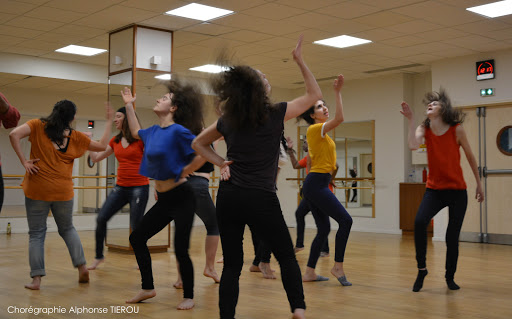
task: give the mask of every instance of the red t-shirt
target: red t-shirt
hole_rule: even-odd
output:
[[[119,164],[117,172],[117,179],[116,184],[123,187],[128,187],[148,185],[150,180],[146,177],[139,174],[139,167],[143,157],[144,145],[142,141],[138,140],[130,144],[124,149],[120,140],[117,144],[115,141],[115,136],[110,140],[109,145],[113,150]]]
[[[307,156],[305,156],[305,157],[298,161],[298,163],[301,167],[306,168],[306,174],[310,173],[309,172],[307,168]],[[332,184],[330,182],[329,184],[329,188],[334,194],[334,189]]]
[[[0,127],[3,123],[4,128],[9,129],[17,126],[20,118],[20,114],[18,110],[9,103],[9,102],[1,92],[0,94],[0,98],[3,98],[5,101],[9,106],[9,107],[6,113],[2,114],[0,114]],[[0,165],[1,167],[1,163],[0,161]]]

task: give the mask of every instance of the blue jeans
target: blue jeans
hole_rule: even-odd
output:
[[[47,228],[47,220],[50,208],[58,228],[58,232],[65,242],[72,260],[73,266],[77,267],[86,263],[81,242],[77,232],[72,223],[72,216],[73,200],[65,201],[47,201],[35,200],[25,197],[25,201],[29,231],[29,261],[31,269],[30,277],[39,276],[46,276],[44,261],[44,245]]]
[[[136,186],[130,187],[124,187],[116,185],[111,193],[106,200],[97,216],[97,223],[95,236],[96,238],[96,259],[100,259],[104,258],[103,252],[105,239],[107,232],[107,223],[112,217],[116,213],[129,202],[130,206],[130,226],[132,231],[136,229],[143,217],[149,194],[149,185]]]

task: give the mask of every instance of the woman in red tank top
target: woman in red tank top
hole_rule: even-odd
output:
[[[426,229],[431,220],[444,207],[449,207],[449,222],[446,234],[446,243],[447,247],[445,279],[449,289],[456,290],[461,288],[454,282],[454,276],[457,266],[459,237],[467,206],[467,195],[466,186],[460,164],[460,149],[461,145],[471,168],[477,184],[475,199],[479,202],[484,201],[484,194],[482,188],[476,160],[471,149],[465,132],[461,124],[464,118],[462,112],[452,107],[450,100],[445,91],[441,89],[440,92],[431,92],[426,94],[424,102],[427,106],[426,113],[426,119],[416,128],[413,114],[408,104],[403,101],[401,113],[408,119],[409,124],[408,143],[411,150],[416,150],[423,141],[427,144],[427,152],[429,171],[427,179],[426,191],[416,216],[414,237],[415,235],[416,257],[419,271],[413,287],[414,292],[420,291],[425,277],[428,273],[426,266],[427,235]]]

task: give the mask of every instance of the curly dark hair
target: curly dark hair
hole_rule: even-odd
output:
[[[273,107],[267,94],[266,89],[260,76],[255,69],[245,65],[231,66],[229,69],[213,79],[212,86],[213,91],[218,97],[218,102],[222,107],[221,112],[223,118],[227,124],[235,130],[247,127],[256,128],[265,123]]]
[[[126,114],[126,107],[122,107],[117,110],[117,112],[123,113],[125,116],[123,120],[122,127],[120,131],[115,137],[114,141],[115,143],[119,143],[121,141],[122,137],[126,137],[125,138],[130,145],[132,143],[138,140],[132,136],[128,121]],[[140,122],[138,117],[136,113],[135,114],[136,118],[140,126]]]
[[[77,108],[75,104],[71,101],[67,100],[61,100],[55,104],[51,113],[48,117],[40,118],[40,119],[44,124],[44,128],[45,132],[50,139],[58,145],[63,145],[64,137],[64,131],[67,129],[72,129],[69,125],[73,120],[76,114]]]
[[[434,92],[436,91],[426,93],[426,94],[422,102],[426,105],[434,101],[438,101],[441,106],[440,113],[443,121],[451,126],[462,123],[464,121],[465,115],[460,109],[456,109],[452,107],[451,101],[445,90],[442,87],[438,92]],[[425,127],[430,127],[430,120],[431,119],[427,118],[422,122]]]
[[[200,90],[198,86],[192,83],[185,83],[177,78],[166,83],[169,92],[173,94],[172,99],[172,105],[178,107],[173,118],[174,122],[183,126],[190,130],[194,135],[198,135],[202,130],[204,126],[203,113],[203,98]]]

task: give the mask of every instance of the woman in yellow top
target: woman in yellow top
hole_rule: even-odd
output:
[[[340,225],[336,235],[335,262],[331,272],[344,287],[352,285],[346,278],[343,268],[344,254],[352,223],[352,219],[348,213],[328,187],[331,179],[332,173],[336,168],[336,147],[334,141],[326,134],[344,121],[341,92],[344,82],[344,75],[339,75],[333,84],[336,101],[336,113],[334,119],[328,121],[329,115],[328,109],[323,100],[318,100],[311,108],[299,117],[310,124],[307,133],[307,140],[309,148],[310,170],[303,185],[303,196],[309,201],[313,215],[317,224],[318,232],[312,244],[306,271],[303,277],[303,282],[314,281],[325,281],[329,278],[315,274],[315,268],[322,248],[327,240],[330,229],[329,218],[330,216]]]

